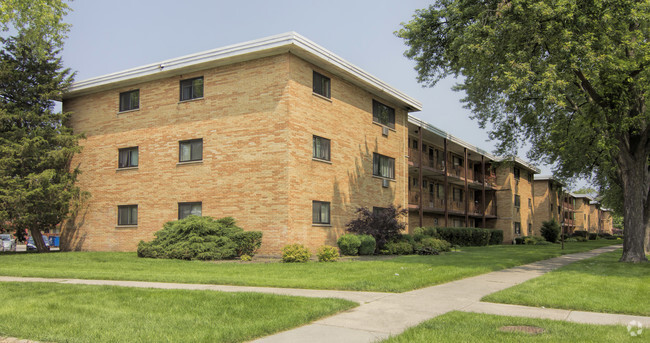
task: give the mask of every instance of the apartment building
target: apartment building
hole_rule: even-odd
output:
[[[576,230],[589,231],[590,227],[590,222],[592,222],[590,204],[590,202],[594,201],[592,197],[586,194],[574,194],[575,201],[576,205],[575,211],[576,225]]]
[[[517,236],[527,235],[532,232],[533,218],[533,175],[540,170],[518,158],[512,159],[498,158],[470,144],[412,116],[409,116],[408,158],[409,170],[408,198],[409,204],[409,228],[424,226],[466,227],[498,228],[504,230],[504,242],[511,242]]]
[[[64,249],[85,250],[133,251],[140,240],[151,240],[164,223],[192,214],[217,217],[233,216],[243,229],[263,231],[262,253],[278,253],[284,244],[300,242],[313,249],[323,244],[335,244],[336,238],[344,232],[345,224],[355,217],[354,210],[361,206],[382,208],[390,204],[408,207],[408,113],[422,109],[420,103],[298,34],[288,33],[182,57],[74,83],[63,99],[63,109],[72,113],[70,124],[76,133],[84,133],[83,150],[72,162],[83,170],[77,184],[92,195],[80,212],[66,224],[62,234]]]
[[[600,224],[601,229],[601,233],[605,233],[612,234],[613,232],[613,219],[612,215],[613,213],[611,209],[603,208],[602,207],[600,212],[601,216],[601,226]]]
[[[535,215],[536,231],[538,235],[543,222],[551,220],[555,220],[561,227],[564,233],[572,233],[575,229],[575,198],[571,193],[567,192],[563,189],[564,183],[551,176],[545,175],[536,175],[534,180],[535,188],[535,204],[536,202]]]

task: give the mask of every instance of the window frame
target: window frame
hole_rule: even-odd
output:
[[[331,78],[324,75],[313,70],[313,78],[312,89],[313,93],[324,97],[331,100]],[[326,90],[322,90],[323,86],[326,86]],[[321,81],[318,84],[317,81]],[[323,81],[326,81],[324,85]]]
[[[514,234],[517,235],[521,235],[521,222],[514,222]]]
[[[179,163],[183,163],[194,162],[203,161],[203,139],[201,138],[197,138],[199,139],[194,139],[179,141],[179,152],[178,159]],[[201,151],[200,158],[196,159],[192,157],[193,153],[193,144],[197,142],[201,142]],[[190,144],[190,159],[188,160],[183,160],[182,157],[182,148],[183,144]]]
[[[373,99],[372,105],[373,121],[378,124],[391,128],[391,129],[395,129],[396,116],[395,109],[378,101]],[[381,108],[388,110],[388,117],[385,123],[379,118]]]
[[[204,97],[204,89],[205,84],[203,75],[198,77],[190,78],[188,79],[180,80],[179,95],[180,102],[193,100],[200,99]],[[201,93],[198,97],[194,88],[195,87],[194,82],[200,80],[201,80]],[[188,87],[188,83],[189,85],[190,93],[188,97],[184,98],[183,90]]]
[[[314,135],[313,134],[312,154],[312,158],[318,160],[331,162],[331,140],[320,136]],[[327,144],[326,152],[326,156],[325,157],[317,156],[317,142],[323,143],[326,142]],[[322,146],[321,147],[321,151],[325,151]]]
[[[377,153],[373,153],[373,176],[381,177],[382,178],[394,180],[395,178],[395,159],[391,157]],[[382,167],[388,161],[389,167],[388,165],[390,175],[386,176],[381,174],[383,169]]]
[[[331,225],[331,206],[330,202],[312,200],[312,224],[317,225]],[[327,221],[324,221],[322,217],[323,213],[322,208],[325,204],[327,208]],[[316,211],[316,206],[318,206],[318,211]],[[317,219],[315,214],[318,213]]]
[[[519,168],[517,167],[513,167],[513,173],[515,180],[520,180],[520,176],[521,172]]]
[[[192,211],[192,206],[198,204],[200,207],[201,215],[198,216],[202,216],[202,202],[200,201],[196,202],[179,202],[178,205],[178,220],[181,220],[191,215],[195,215],[191,213]],[[190,206],[189,211],[190,209],[190,214],[184,217],[181,217],[182,213],[181,208],[181,206]]]
[[[134,89],[136,90],[132,90],[124,92],[119,93],[119,111],[117,112],[124,112],[138,110],[139,108],[139,103],[140,97],[139,93],[140,89]],[[137,94],[137,102],[134,107],[133,105],[133,99],[130,95],[132,94]],[[129,104],[128,109],[127,107],[123,100],[128,100]]]
[[[520,201],[521,201],[520,196],[521,195],[515,194],[514,197],[514,206],[518,208],[522,207],[521,206]]]
[[[138,168],[139,166],[139,148],[140,147],[136,146],[135,147],[131,147],[121,148],[118,149],[118,169],[134,168]],[[126,165],[122,165],[121,160],[122,162],[122,153],[124,152],[128,153],[127,161],[128,161]],[[136,160],[137,158],[137,162],[135,165],[131,164],[132,160],[132,152],[135,151],[137,155]]]
[[[138,224],[138,207],[137,203],[132,205],[119,205],[117,206],[118,210],[117,217],[117,225],[120,226],[137,226]],[[123,212],[120,210],[129,210],[129,211],[126,219],[124,223],[122,220],[123,219],[121,213]],[[134,208],[135,210],[135,219],[134,223],[132,218],[133,212],[131,212]]]

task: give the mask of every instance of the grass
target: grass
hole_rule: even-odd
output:
[[[640,342],[647,333],[643,332],[641,337],[631,337],[624,326],[604,326],[580,324],[558,321],[468,313],[458,312],[451,312],[427,321],[400,334],[382,342],[387,343],[449,342],[480,343],[559,342]],[[498,329],[504,326],[521,326],[523,325],[543,328],[545,332],[535,335],[518,332],[502,332]]]
[[[487,296],[482,299],[484,301],[523,305],[599,312],[631,314],[635,315],[650,316],[650,263],[633,264],[617,262],[622,252],[616,251],[571,264],[516,286]]]
[[[558,245],[532,246],[496,246],[463,248],[460,252],[447,253],[437,256],[402,256],[386,260],[325,263],[312,262],[306,263],[215,263],[195,261],[163,260],[138,258],[135,253],[79,252],[40,254],[9,254],[2,256],[1,275],[33,277],[125,280],[257,286],[368,291],[401,292],[447,282],[566,254],[584,251],[621,242],[603,240],[567,243],[564,251]]]
[[[31,283],[0,283],[0,293],[4,295],[0,309],[0,336],[16,337],[49,342],[242,342],[301,325],[331,314],[356,306],[353,302],[336,299],[322,299],[250,293],[226,293],[206,291],[143,289],[119,287]]]

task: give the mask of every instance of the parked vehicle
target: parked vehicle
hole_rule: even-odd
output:
[[[27,250],[37,250],[33,237],[29,237],[26,247]],[[46,246],[48,247],[50,246],[48,237],[46,236],[42,236],[42,238]]]
[[[0,243],[1,241],[0,251],[16,251],[16,241],[12,237],[10,234],[0,234]]]

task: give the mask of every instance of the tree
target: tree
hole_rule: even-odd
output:
[[[549,220],[542,223],[541,232],[542,237],[544,237],[546,241],[553,243],[555,243],[558,239],[560,232],[560,228],[559,224],[554,220],[556,219],[553,219]]]
[[[60,22],[62,14],[68,6],[59,1],[31,1],[11,0],[2,3],[1,27],[6,32],[10,26],[17,34],[9,37],[0,37],[2,48],[0,52],[0,222],[4,227],[21,232],[27,229],[34,238],[38,251],[48,251],[41,238],[42,230],[51,229],[64,220],[70,211],[71,201],[82,193],[74,186],[79,170],[70,166],[72,156],[80,150],[78,143],[79,135],[73,134],[71,129],[65,126],[67,114],[54,112],[54,102],[73,80],[68,69],[63,69],[59,55],[67,25]]]
[[[406,226],[402,219],[409,211],[400,207],[396,207],[392,204],[387,207],[370,211],[367,207],[361,207],[356,210],[358,217],[347,224],[347,231],[352,233],[369,235],[374,237],[376,241],[376,249],[383,248],[385,244],[399,237]]]
[[[650,190],[650,132],[647,94],[650,87],[650,43],[650,2],[625,0],[561,1],[521,0],[439,0],[427,9],[417,11],[413,19],[396,33],[410,46],[404,55],[416,61],[419,82],[432,86],[446,76],[463,76],[454,89],[466,92],[463,101],[483,128],[490,124],[490,138],[498,140],[497,153],[506,155],[515,154],[526,139],[533,145],[527,156],[535,161],[553,164],[555,173],[560,177],[594,177],[620,187],[622,191],[626,233],[621,261],[647,261],[644,251],[644,237],[650,223],[650,209],[648,202]]]

